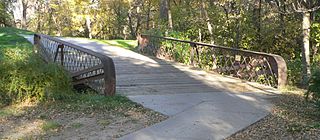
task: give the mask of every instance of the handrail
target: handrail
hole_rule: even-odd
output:
[[[107,95],[114,95],[116,90],[116,84],[115,67],[112,58],[102,54],[93,51],[71,43],[46,35],[42,34],[34,34],[34,41],[35,51],[47,62],[54,62],[59,64],[63,66],[70,74],[73,80],[73,84],[76,85],[83,84],[87,85],[98,92]]]
[[[210,44],[177,39],[173,38],[143,34],[138,37],[139,50],[152,49],[151,55],[157,55],[167,53],[160,47],[167,47],[162,45],[160,40],[165,41],[170,41],[171,44],[176,45],[173,43],[184,43],[188,46],[182,46],[186,49],[190,48],[190,64],[194,66],[194,52],[195,50],[198,60],[198,67],[200,64],[200,59],[201,55],[209,55],[204,53],[200,54],[199,48],[207,47],[206,52],[210,52],[212,63],[211,69],[225,75],[229,75],[250,81],[258,82],[269,86],[276,87],[280,88],[286,85],[287,79],[287,67],[285,62],[283,58],[278,55],[239,49]],[[158,42],[154,43],[157,38]]]

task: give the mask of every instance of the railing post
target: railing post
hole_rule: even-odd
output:
[[[280,56],[276,55],[273,55],[273,59],[275,60],[276,66],[273,66],[278,78],[277,85],[278,83],[278,89],[280,89],[284,87],[285,85],[286,87],[287,81],[287,68],[285,60]]]
[[[58,45],[58,48],[57,46],[56,50],[53,62],[56,62],[58,54],[59,53],[60,47],[59,46],[61,45]]]
[[[103,59],[104,67],[103,65],[104,69],[104,75],[105,85],[104,94],[108,96],[112,96],[115,95],[116,89],[116,81],[115,66],[113,60],[110,58],[105,58],[107,59]]]
[[[195,66],[194,61],[194,48],[196,47],[195,44],[191,43],[190,44],[191,48],[190,53],[190,64],[193,66]]]
[[[65,45],[61,44],[57,47],[60,48],[60,58],[61,64],[63,67],[64,63],[64,46]]]
[[[35,34],[34,35],[34,48],[33,49],[35,53],[38,53],[39,46],[40,36],[39,36]]]

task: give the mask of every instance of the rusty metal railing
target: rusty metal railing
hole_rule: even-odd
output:
[[[34,41],[35,51],[40,54],[43,59],[48,62],[53,62],[57,63],[61,65],[69,72],[71,76],[73,81],[73,85],[77,85],[84,84],[90,87],[100,93],[106,95],[115,95],[116,85],[115,68],[113,60],[109,57],[85,48],[54,38],[47,35],[39,34],[34,34]]]
[[[281,56],[273,54],[269,54],[265,53],[231,48],[221,46],[202,43],[189,41],[166,37],[162,37],[150,35],[141,35],[138,39],[139,47],[140,51],[153,55],[160,57],[164,57],[198,67],[203,68],[210,70],[215,71],[221,74],[235,77],[249,81],[257,82],[261,84],[279,88],[286,85],[287,79],[287,69],[286,64],[284,60]]]

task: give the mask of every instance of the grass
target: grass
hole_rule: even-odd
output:
[[[8,28],[0,27],[0,44],[1,48],[0,49],[7,48],[17,48],[15,47],[26,48],[31,49],[32,48],[32,44],[29,43],[26,39],[22,37],[17,35],[12,28]]]
[[[115,46],[127,49],[133,51],[135,51],[137,46],[138,46],[137,40],[111,40],[95,39],[91,39],[91,40],[99,42],[103,44],[114,46]],[[77,38],[82,38],[84,37],[76,37]],[[76,38],[74,37],[72,37],[72,38]],[[86,39],[87,39],[89,38],[84,38]]]
[[[15,114],[15,110],[9,109],[1,109],[0,112],[0,117],[14,116],[13,115]]]
[[[304,93],[307,91],[291,86],[284,88],[281,95],[279,95],[271,100],[274,104],[273,110],[271,112],[268,116],[242,131],[229,137],[227,140],[240,139],[320,139],[320,112],[313,103],[305,100]]]
[[[0,90],[1,104],[2,106],[16,100],[21,101],[25,98],[35,98],[38,100],[43,100],[52,99],[56,101],[61,100],[63,102],[67,101],[73,106],[81,106],[101,108],[111,110],[120,107],[131,105],[134,104],[125,97],[119,96],[107,97],[88,92],[80,95],[73,90],[72,89],[67,73],[58,66],[54,64],[46,64],[36,55],[32,51],[32,45],[24,38],[18,35],[19,33],[30,34],[33,32],[11,28],[0,28],[0,42],[1,46],[0,51],[0,60],[2,60],[0,64]],[[101,41],[109,44],[121,46],[129,48],[134,46],[134,42],[126,40],[113,40],[109,41]],[[0,114],[7,114],[3,112]]]
[[[60,126],[61,128],[61,124],[57,123],[59,122],[52,121],[49,121],[45,122],[42,126],[42,130],[46,131],[55,130],[59,128]]]
[[[13,128],[18,129],[24,123],[30,123],[30,121],[39,122],[37,128],[41,130],[48,131],[54,130],[54,133],[59,132],[64,129],[66,124],[77,118],[87,117],[88,118],[98,116],[97,120],[99,120],[96,125],[106,126],[115,121],[119,121],[119,119],[127,119],[132,116],[127,112],[140,114],[141,116],[150,117],[149,122],[157,122],[165,117],[149,110],[144,109],[142,106],[131,101],[126,97],[118,95],[114,96],[107,96],[99,95],[91,91],[84,91],[80,93],[72,88],[70,77],[62,68],[55,64],[43,62],[38,55],[33,53],[31,44],[25,39],[17,34],[32,34],[32,32],[11,28],[0,28],[0,124],[0,129],[1,133],[5,133]],[[113,40],[111,41],[101,41],[111,45],[118,46],[130,49],[134,48],[134,41]],[[87,127],[80,122],[69,125],[73,128]],[[31,136],[35,136],[32,134],[27,134],[26,137]],[[51,133],[45,133],[44,135],[51,135]],[[111,129],[113,128],[103,127],[106,129]]]
[[[0,27],[0,30],[4,30],[3,31],[17,34],[18,34],[33,35],[34,33],[34,32],[26,30],[14,28],[15,27]]]
[[[105,120],[99,120],[98,123],[99,125],[106,126],[110,124],[111,123],[110,120],[103,119]]]
[[[136,46],[137,46],[137,41],[135,40],[103,40],[93,39],[95,40],[102,43],[114,46],[116,46],[120,47],[134,51]]]
[[[76,129],[82,127],[84,125],[81,123],[74,123],[70,125],[72,126],[71,127]]]
[[[30,43],[24,38],[18,35],[18,33],[30,33],[26,31],[10,28],[0,28],[0,73],[0,107],[16,102],[32,99],[39,101],[44,101],[48,99],[53,100],[65,98],[73,93],[72,88],[68,74],[62,68],[56,64],[52,63],[46,63],[42,60],[38,54],[33,53],[32,44]]]

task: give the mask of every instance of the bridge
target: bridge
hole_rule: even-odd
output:
[[[151,55],[144,55],[118,47],[106,45],[95,41],[79,38],[55,38],[37,33],[34,37],[35,51],[41,55],[44,60],[58,63],[65,67],[72,77],[74,85],[85,85],[95,89],[98,93],[108,95],[120,94],[128,97],[132,100],[146,107],[162,113],[170,117],[167,120],[125,136],[119,139],[223,139],[246,127],[268,115],[272,106],[268,99],[276,97],[277,89],[285,84],[286,80],[286,64],[280,56],[269,54],[228,48],[226,47],[162,37],[143,35],[139,38],[139,42],[140,50]],[[179,43],[189,45],[190,53],[190,63],[193,67],[183,64],[159,58],[158,50],[161,43],[166,41],[175,44]],[[203,70],[200,59],[203,55],[200,53],[210,53],[210,59],[212,62],[209,69]],[[209,52],[202,48],[209,48]]]

